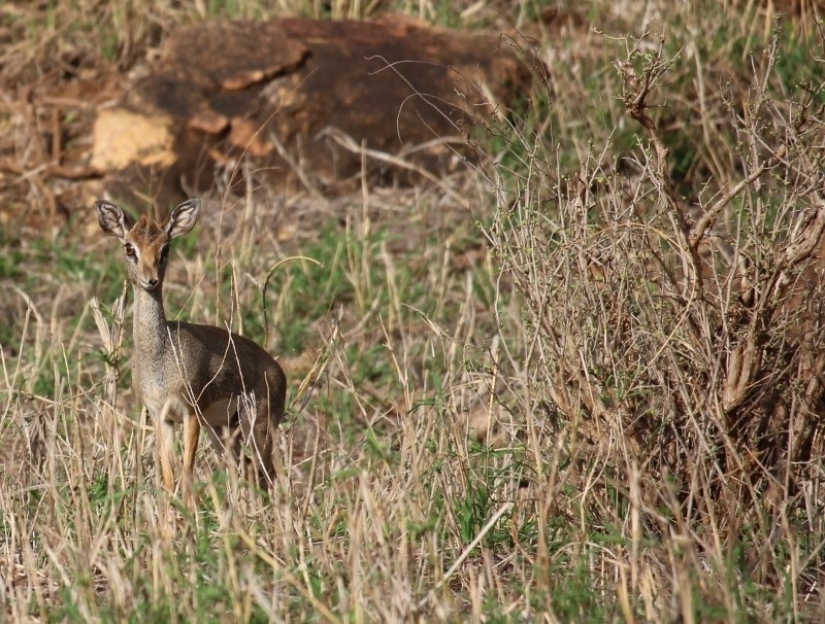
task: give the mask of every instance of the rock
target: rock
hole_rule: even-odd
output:
[[[385,19],[373,22],[281,19],[266,23],[238,22],[209,22],[178,28],[167,39],[157,62],[129,86],[115,107],[101,110],[95,123],[93,164],[107,172],[107,187],[126,203],[134,189],[142,195],[148,189],[163,206],[192,193],[203,192],[222,180],[218,173],[230,171],[234,192],[244,192],[238,164],[248,158],[257,176],[255,182],[292,188],[307,184],[326,193],[353,188],[362,173],[361,145],[371,150],[366,169],[372,183],[419,182],[416,167],[440,174],[473,153],[462,144],[470,126],[497,110],[507,110],[520,95],[530,92],[531,73],[513,49],[494,35],[452,31],[405,18]],[[391,157],[401,158],[411,166],[394,167]]]
[[[172,119],[162,115],[146,115],[119,107],[101,110],[96,117],[93,128],[93,147],[90,165],[98,170],[121,170],[132,164],[168,166],[175,162],[176,156],[173,148],[174,138],[172,130]]]

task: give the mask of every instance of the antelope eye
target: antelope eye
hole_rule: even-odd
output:
[[[161,250],[160,256],[160,260],[161,264],[165,264],[167,260],[169,251],[169,247],[168,245],[164,245]]]
[[[131,243],[126,243],[124,247],[125,252],[128,258],[134,258],[136,254],[134,247]]]

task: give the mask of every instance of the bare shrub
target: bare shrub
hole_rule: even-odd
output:
[[[819,458],[825,450],[819,427],[825,408],[823,392],[823,260],[820,250],[825,219],[822,113],[813,103],[821,100],[821,85],[812,85],[799,101],[783,101],[769,95],[776,51],[773,47],[744,100],[726,102],[730,139],[737,147],[737,182],[709,182],[695,197],[679,197],[670,175],[662,109],[655,105],[657,91],[674,61],[665,60],[662,42],[629,45],[627,58],[615,64],[625,87],[622,96],[626,115],[640,125],[643,137],[634,153],[615,167],[610,148],[592,148],[574,175],[565,175],[554,154],[542,150],[540,138],[516,130],[529,167],[517,176],[498,167],[499,210],[486,233],[504,272],[522,295],[527,335],[521,381],[530,414],[558,413],[570,455],[586,468],[596,456],[600,463],[595,483],[605,500],[616,489],[626,501],[635,497],[647,528],[662,535],[685,532],[697,540],[699,553],[720,552],[744,526],[769,538],[745,553],[751,572],[773,575],[767,550],[779,531],[790,531],[793,518],[821,507]]]

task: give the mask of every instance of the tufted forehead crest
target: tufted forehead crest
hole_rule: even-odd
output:
[[[144,214],[140,217],[131,230],[130,235],[134,240],[138,240],[145,243],[151,243],[161,237],[166,237],[166,233],[162,227],[156,222]]]

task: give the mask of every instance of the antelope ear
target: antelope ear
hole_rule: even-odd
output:
[[[131,220],[125,213],[121,207],[104,200],[99,200],[95,202],[95,208],[97,212],[100,227],[105,233],[118,239],[122,242],[125,240],[127,234],[131,229],[133,224]]]
[[[201,203],[199,199],[189,199],[176,207],[169,216],[164,228],[170,240],[171,239],[186,234],[193,228],[197,220],[200,209]]]

